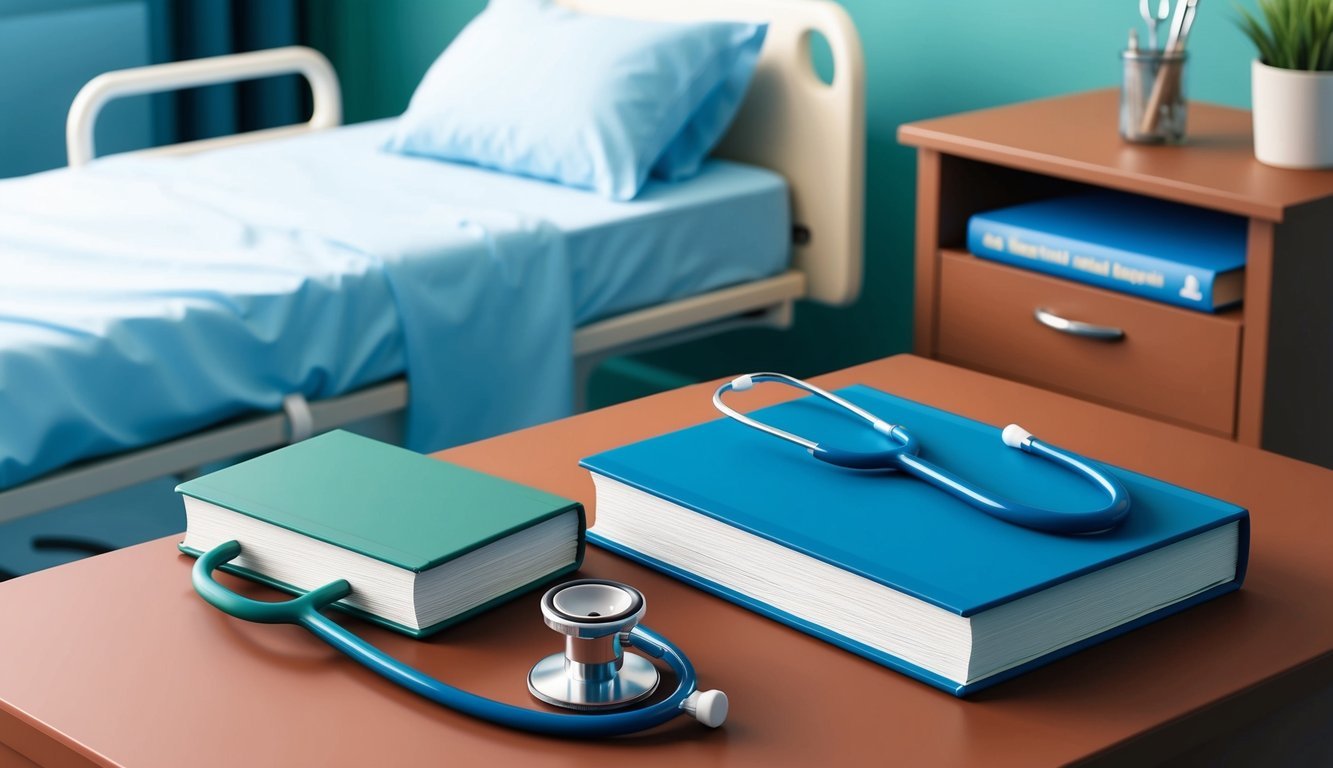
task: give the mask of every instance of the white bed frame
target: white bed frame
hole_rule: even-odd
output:
[[[576,390],[582,398],[590,372],[606,357],[646,350],[742,327],[788,327],[793,319],[793,303],[801,298],[841,306],[855,300],[861,285],[864,157],[864,69],[858,36],[845,10],[830,0],[559,0],[563,4],[584,12],[659,20],[718,19],[767,21],[770,26],[751,88],[736,121],[715,154],[774,170],[790,184],[793,228],[793,267],[783,274],[615,316],[578,328],[574,337]],[[245,418],[168,442],[63,469],[0,493],[0,521],[16,518],[242,454],[271,449],[329,429],[402,411],[407,403],[407,382],[401,379],[314,403],[290,396],[283,412]],[[336,127],[341,123],[341,100],[337,76],[326,58],[309,48],[291,47],[109,72],[92,79],[75,98],[66,124],[69,166],[82,166],[95,158],[94,122],[109,101],[129,96],[285,74],[301,74],[311,83],[314,109],[309,122],[142,151],[157,154],[189,153]],[[835,72],[830,85],[818,79],[811,64],[811,34],[821,34],[830,46]]]

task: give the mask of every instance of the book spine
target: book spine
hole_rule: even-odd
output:
[[[1074,238],[1065,237],[1025,227],[1014,226],[983,214],[970,217],[968,229],[968,248],[975,256],[1007,264],[1199,311],[1216,312],[1213,290],[1216,273],[1210,270],[1188,267],[1170,260],[1125,251]]]

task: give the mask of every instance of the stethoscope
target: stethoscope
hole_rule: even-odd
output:
[[[744,425],[803,447],[816,459],[842,467],[860,470],[896,469],[939,488],[984,512],[1009,523],[1058,534],[1089,534],[1110,530],[1122,522],[1130,510],[1130,499],[1127,491],[1118,479],[1083,457],[1039,440],[1016,424],[1010,424],[1002,430],[1001,439],[1005,445],[1043,458],[1084,477],[1108,495],[1107,503],[1100,508],[1086,511],[1061,511],[1038,508],[993,495],[972,486],[956,475],[921,458],[919,441],[902,426],[890,424],[845,399],[809,383],[783,374],[766,372],[743,375],[720,386],[713,395],[713,404],[721,412]],[[778,382],[810,392],[868,422],[873,429],[897,444],[877,451],[851,451],[824,445],[760,422],[736,411],[724,403],[722,397],[728,391],[745,391],[764,381]]]
[[[728,699],[721,690],[699,691],[695,671],[685,655],[667,639],[638,624],[647,607],[640,591],[614,581],[587,579],[560,584],[546,592],[540,606],[546,624],[565,636],[565,651],[545,657],[528,674],[528,689],[535,698],[558,707],[595,714],[564,714],[535,710],[489,699],[446,684],[387,655],[320,613],[352,592],[347,580],[337,580],[285,602],[262,602],[239,596],[213,579],[213,571],[241,554],[241,544],[230,540],[201,555],[192,570],[193,585],[203,599],[229,615],[252,622],[298,624],[375,673],[423,697],[466,714],[507,727],[549,735],[590,738],[616,736],[646,730],[686,713],[712,729],[722,725],[728,715]],[[660,677],[657,667],[645,656],[625,652],[626,645],[664,662],[676,676],[676,689],[662,701],[627,710],[655,693]]]

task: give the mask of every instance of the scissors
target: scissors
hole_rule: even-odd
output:
[[[1151,11],[1150,4],[1151,0],[1140,0],[1139,11],[1141,17],[1147,25],[1148,31],[1149,48],[1155,51],[1158,47],[1158,31],[1160,24],[1168,19],[1171,15],[1171,0],[1160,0],[1156,14]],[[1181,5],[1185,5],[1182,0]]]
[[[743,375],[720,386],[713,395],[713,405],[725,415],[751,428],[803,447],[816,459],[841,467],[860,470],[896,469],[939,488],[987,514],[1012,524],[1053,533],[1070,535],[1098,533],[1111,530],[1123,522],[1131,507],[1128,491],[1117,478],[1081,456],[1039,440],[1014,423],[1004,428],[1001,438],[1005,445],[1035,455],[1082,476],[1107,494],[1107,502],[1098,509],[1066,511],[1043,509],[1000,497],[973,486],[958,476],[920,457],[921,444],[905,427],[888,423],[845,399],[807,382],[779,373],[763,372]],[[736,411],[723,402],[725,392],[749,390],[755,383],[768,381],[785,384],[814,394],[868,422],[873,430],[888,438],[894,445],[877,451],[852,451],[822,444],[760,422]]]
[[[1171,18],[1167,39],[1160,50],[1169,54],[1178,53],[1183,50],[1193,24],[1197,10],[1198,0],[1177,0],[1173,11],[1171,0],[1160,0],[1157,10],[1155,14],[1150,9],[1150,0],[1140,0],[1139,12],[1148,29],[1149,48],[1152,52],[1158,50],[1160,24]]]

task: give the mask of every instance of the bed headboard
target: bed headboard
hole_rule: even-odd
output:
[[[769,28],[752,84],[736,121],[715,154],[776,171],[785,177],[791,189],[794,232],[793,264],[806,275],[809,299],[842,306],[856,299],[861,286],[864,202],[865,136],[864,67],[859,37],[845,9],[830,0],[557,0],[560,4],[585,12],[635,18],[665,20],[721,19],[769,22]],[[814,72],[811,60],[810,32],[820,32],[831,47],[834,69],[832,84],[825,84]]]

